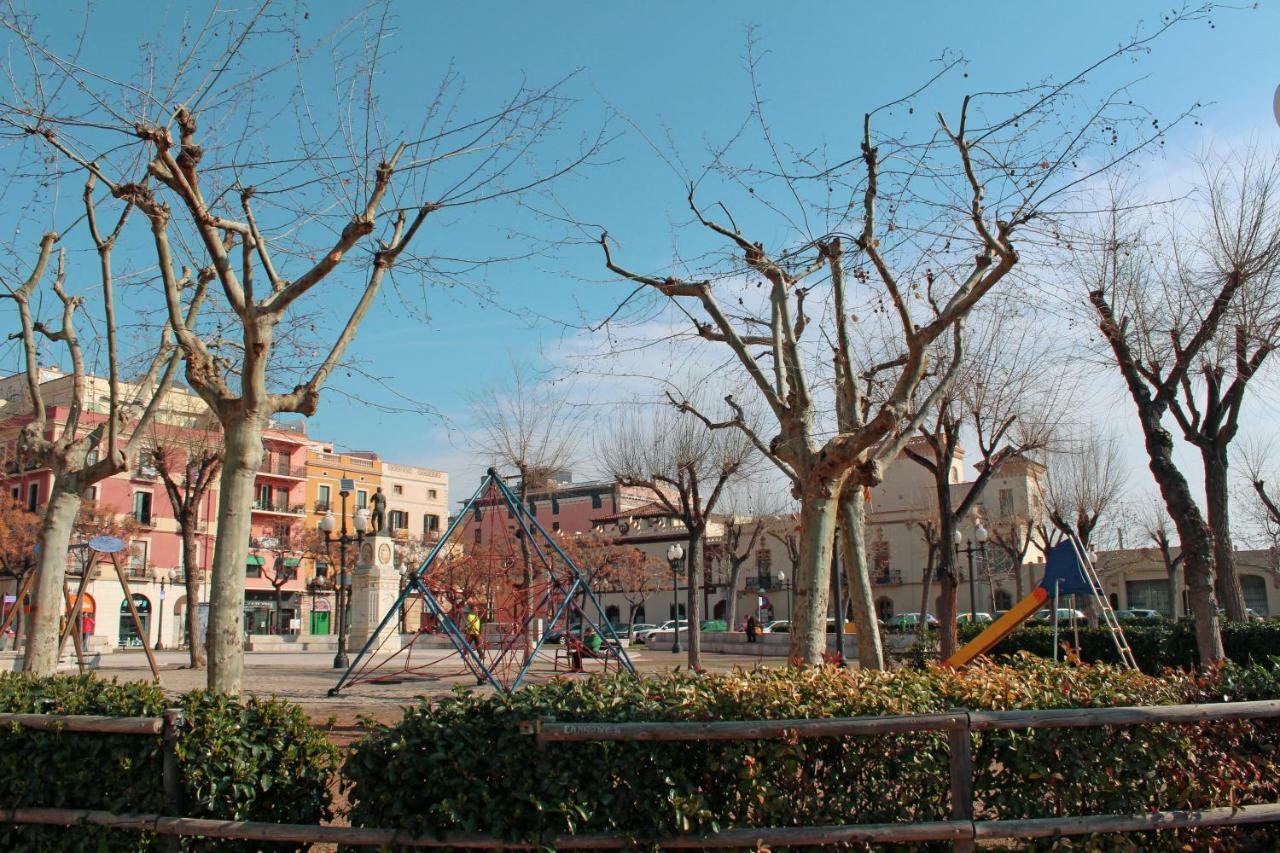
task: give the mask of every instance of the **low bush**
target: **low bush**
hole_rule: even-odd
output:
[[[755,719],[919,713],[958,707],[977,709],[1096,707],[1280,696],[1278,670],[1260,666],[1157,678],[1104,666],[1070,667],[1026,656],[1012,665],[983,665],[957,673],[934,666],[888,673],[830,669],[766,670],[711,677],[677,674],[654,678],[602,677],[531,687],[510,696],[455,695],[409,708],[398,725],[376,729],[354,748],[343,770],[353,825],[398,827],[420,834],[456,830],[491,833],[511,841],[542,842],[561,832],[618,831],[639,840],[676,831],[712,832],[726,827],[808,825],[934,820],[948,817],[949,764],[944,734],[911,734],[855,738],[679,743],[558,743],[541,746],[518,730],[519,722],[551,717],[561,722]],[[974,736],[975,796],[983,819],[1003,819],[1147,811],[1275,801],[1280,797],[1280,738],[1274,725],[1246,722],[1179,726],[982,733]],[[1218,834],[1201,831],[1094,839],[1097,846],[1151,849],[1220,843]],[[1271,850],[1280,836],[1267,827],[1220,834],[1234,848],[1252,843]]]
[[[332,815],[328,783],[339,761],[337,752],[296,706],[274,700],[238,700],[197,690],[172,703],[153,684],[105,682],[89,676],[41,678],[20,674],[0,674],[0,712],[124,716],[158,716],[172,704],[182,708],[186,720],[177,743],[187,817],[315,823]],[[119,813],[168,813],[162,786],[162,753],[160,737],[37,732],[14,727],[0,729],[0,801],[7,806],[24,805],[108,810]],[[151,850],[160,847],[154,836],[85,826],[72,830],[0,825],[0,850]],[[190,840],[188,849],[247,850],[290,850],[299,846]]]
[[[1130,622],[1123,623],[1124,632],[1139,668],[1147,672],[1159,672],[1168,668],[1193,668],[1198,662],[1193,623],[1189,620]],[[1264,662],[1280,652],[1280,621],[1222,622],[1220,627],[1226,655],[1236,663]],[[1079,625],[1079,648],[1070,625],[1059,625],[1059,643],[1069,643],[1082,660],[1091,663],[1119,663],[1119,657],[1111,634],[1105,627],[1091,628]],[[1053,625],[1036,623],[1021,626],[994,648],[988,655],[999,656],[1027,652],[1042,657],[1053,658]],[[961,641],[966,642],[978,634],[985,626],[961,626],[959,630]]]

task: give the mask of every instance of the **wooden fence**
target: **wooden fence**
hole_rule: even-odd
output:
[[[972,735],[974,731],[1177,724],[1280,718],[1280,701],[1266,701],[1168,706],[1016,711],[969,711],[961,709],[935,714],[848,718],[698,722],[565,723],[542,719],[521,724],[521,730],[542,743],[599,741],[692,741],[865,736],[919,732],[946,732],[949,740],[951,819],[930,822],[728,829],[712,835],[685,834],[646,839],[664,848],[751,848],[769,846],[950,841],[956,851],[972,851],[977,841],[1280,822],[1280,803],[1125,815],[1095,815],[994,821],[974,820],[972,752]],[[480,849],[621,849],[635,845],[633,836],[616,833],[565,835],[526,844],[505,842],[493,836],[455,832],[420,838],[402,830],[221,820],[181,817],[181,784],[174,746],[182,715],[175,708],[160,718],[129,718],[0,714],[0,726],[15,725],[31,729],[103,734],[161,736],[165,738],[164,783],[167,805],[176,814],[121,814],[92,810],[32,807],[0,808],[0,823],[63,826],[90,825],[158,834],[169,839],[173,847],[182,836],[230,839],[380,846],[457,847]]]

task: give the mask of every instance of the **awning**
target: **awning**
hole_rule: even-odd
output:
[[[301,559],[299,558],[285,558],[283,562],[284,567],[289,568],[296,568],[300,565]]]
[[[264,565],[264,560],[262,557],[254,555],[249,555],[246,560],[246,565],[251,566],[256,566],[260,567]]]

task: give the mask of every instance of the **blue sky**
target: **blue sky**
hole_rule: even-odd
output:
[[[610,122],[613,139],[602,162],[557,186],[557,197],[578,219],[606,225],[627,246],[628,260],[639,268],[660,269],[671,257],[673,224],[685,216],[682,185],[630,122],[665,145],[667,139],[693,166],[702,162],[707,147],[732,135],[751,105],[744,65],[746,28],[754,25],[765,56],[759,71],[773,130],[792,147],[854,153],[861,113],[913,88],[929,76],[944,50],[965,55],[968,77],[954,75],[932,92],[931,106],[952,109],[966,90],[1015,87],[1038,79],[1072,75],[1168,8],[1166,3],[1071,2],[913,3],[720,2],[621,4],[575,2],[463,4],[401,2],[393,4],[393,33],[382,61],[381,108],[392,123],[413,124],[414,91],[431,87],[450,63],[465,80],[465,102],[476,112],[505,97],[523,79],[544,84],[580,67],[568,90],[579,101],[562,135],[565,145],[597,130],[613,110],[627,118]],[[533,260],[493,267],[480,276],[507,310],[483,306],[467,294],[428,292],[429,323],[408,317],[394,297],[384,297],[362,330],[353,353],[407,397],[428,401],[450,420],[378,412],[338,392],[327,395],[309,430],[343,447],[375,449],[389,459],[447,469],[454,478],[454,498],[464,497],[480,472],[457,428],[466,428],[465,394],[481,385],[500,381],[511,356],[537,360],[584,347],[575,325],[598,316],[616,301],[620,287],[606,282],[596,253],[581,245]],[[1212,140],[1276,139],[1270,101],[1280,78],[1280,5],[1268,1],[1249,11],[1224,11],[1170,32],[1142,62],[1111,70],[1119,78],[1137,78],[1136,95],[1157,115],[1169,116],[1200,100],[1202,124],[1175,132],[1164,155],[1174,164]],[[127,63],[141,25],[177,17],[184,4],[133,4],[98,10],[88,56],[113,63]],[[501,208],[477,208],[426,239],[476,252],[509,238]],[[352,4],[310,3],[306,25],[320,33],[354,8]],[[361,380],[338,378],[335,390],[364,395]],[[48,14],[41,26],[55,31],[77,21]],[[775,224],[763,223],[761,239],[782,238]],[[10,350],[5,368],[17,366]]]

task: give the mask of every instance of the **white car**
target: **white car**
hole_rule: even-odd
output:
[[[783,633],[788,633],[790,628],[790,620],[773,620],[762,627],[762,633],[772,633],[776,632]]]
[[[659,626],[642,631],[636,632],[635,642],[640,643],[646,643],[653,634],[660,633],[672,633],[675,629],[675,620],[667,620]],[[683,619],[679,621],[679,626],[681,630],[687,630],[688,626],[688,621]]]
[[[972,623],[984,624],[990,623],[994,620],[990,613],[983,612],[975,613],[962,613],[957,616],[957,624],[964,624]]]

